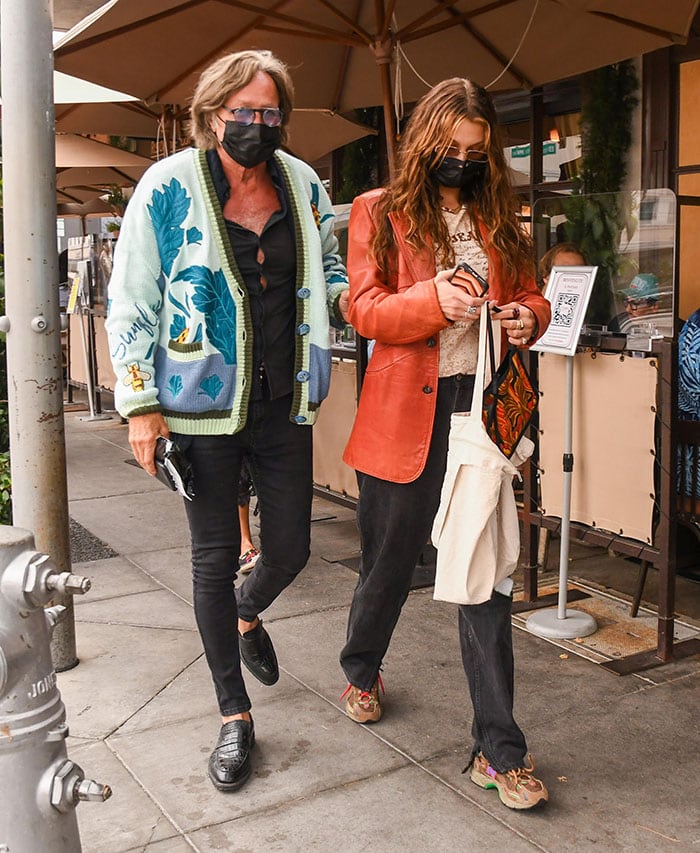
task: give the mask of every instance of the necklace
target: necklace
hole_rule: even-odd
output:
[[[451,208],[442,204],[440,208],[442,212],[447,212],[452,214],[456,214],[462,211],[467,209],[467,205],[460,205],[455,208]]]

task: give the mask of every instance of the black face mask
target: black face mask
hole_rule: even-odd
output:
[[[460,188],[463,201],[471,201],[479,195],[484,185],[488,166],[488,162],[463,161],[457,158],[445,157],[441,163],[434,169],[432,173],[438,183],[444,186],[454,188]]]
[[[253,124],[245,126],[233,121],[226,121],[224,134],[221,143],[222,147],[230,157],[245,168],[252,168],[268,160],[281,143],[281,127],[269,127],[264,124]]]

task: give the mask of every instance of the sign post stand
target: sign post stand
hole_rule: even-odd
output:
[[[532,346],[533,350],[564,355],[566,359],[566,378],[565,421],[563,455],[563,484],[559,574],[558,608],[535,611],[527,618],[526,627],[530,632],[542,637],[556,639],[571,639],[591,635],[598,629],[595,620],[587,613],[567,608],[572,476],[574,463],[573,444],[573,403],[574,355],[596,273],[598,267],[553,267],[545,295],[552,306],[552,320],[547,331],[537,343]]]

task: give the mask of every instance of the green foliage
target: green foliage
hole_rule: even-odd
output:
[[[0,453],[0,524],[7,525],[12,525],[12,520],[11,485],[10,462],[10,456],[9,451]]]
[[[128,204],[128,200],[120,186],[115,184],[110,186],[110,189],[105,200],[115,216],[122,217]]]
[[[376,186],[378,180],[377,169],[379,145],[377,135],[371,135],[358,140],[344,147],[342,156],[341,183],[334,199],[335,203],[351,203],[355,197],[365,191]],[[357,121],[368,126],[378,129],[382,114],[382,109],[375,107],[356,110]]]
[[[632,118],[638,102],[637,93],[639,84],[634,65],[630,60],[599,69],[590,75],[581,120],[583,156],[581,179],[584,193],[589,194],[618,192],[622,187],[627,174],[627,157],[632,139]]]
[[[620,193],[627,173],[627,158],[632,139],[632,118],[637,102],[638,79],[632,62],[626,61],[599,69],[590,75],[587,94],[582,110],[581,122],[583,155],[581,173],[572,196],[564,201],[563,208],[567,217],[564,240],[577,243],[588,261],[600,267],[589,305],[586,322],[600,324],[607,323],[613,313],[612,284],[622,271],[619,249],[621,235],[626,230],[629,238],[637,227],[632,214],[627,193]]]

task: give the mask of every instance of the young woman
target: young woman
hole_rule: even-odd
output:
[[[340,658],[349,683],[344,696],[348,715],[360,724],[380,720],[379,672],[408,590],[417,558],[429,537],[445,471],[451,412],[469,410],[477,356],[478,322],[485,300],[478,278],[454,267],[464,260],[488,283],[488,299],[499,308],[504,340],[525,348],[547,328],[551,310],[535,284],[532,245],[519,226],[508,172],[497,132],[495,111],[486,91],[467,79],[455,78],[438,84],[419,101],[404,134],[396,176],[385,190],[375,190],[358,197],[353,204],[349,228],[350,321],[363,336],[377,340],[364,380],[357,416],[343,459],[358,471],[361,484],[358,512],[362,551],[360,575],[350,611],[346,644]],[[471,779],[483,787],[497,787],[502,801],[511,808],[527,809],[548,798],[544,785],[532,775],[525,739],[513,716],[513,659],[510,615],[512,582],[508,578],[485,604],[459,607],[459,627],[463,661],[474,707]]]

